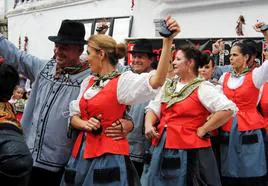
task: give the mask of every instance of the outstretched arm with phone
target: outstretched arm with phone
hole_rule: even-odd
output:
[[[264,22],[258,22],[256,23],[255,23],[253,27],[256,32],[262,32],[262,33],[264,37],[266,42],[268,42],[268,25]]]

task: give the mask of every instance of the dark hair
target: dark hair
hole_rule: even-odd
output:
[[[258,53],[257,44],[254,40],[250,39],[243,39],[242,42],[247,45],[248,45],[248,46],[252,52],[253,55],[257,56]]]
[[[210,62],[211,60],[213,69],[215,66],[215,62],[213,57],[211,53],[211,56],[210,54],[206,52],[202,52],[202,56],[203,54],[206,59],[207,57],[208,62],[207,60],[207,63],[204,63],[203,66],[199,66],[201,69],[204,65],[208,65]]]
[[[240,52],[245,56],[245,55],[249,55],[249,60],[248,58],[247,63],[251,60],[253,56],[257,56],[258,52],[257,50],[257,46],[256,42],[250,39],[246,39],[242,40],[239,40],[233,43],[232,46],[232,47],[236,46],[240,48]]]
[[[192,47],[188,47],[184,48],[180,48],[180,49],[184,54],[185,58],[187,58],[189,60],[193,59],[195,62],[194,69],[193,69],[195,74],[198,75],[198,68],[202,67],[207,64],[209,63],[209,59],[207,55],[204,54],[197,49]]]
[[[158,61],[156,60],[152,60],[151,67],[153,69],[157,69],[158,63]]]
[[[2,63],[0,65],[0,88],[1,86],[0,94],[0,98],[1,100],[6,99],[10,99],[13,93],[13,91],[15,87],[19,82],[19,75],[16,69],[8,64]]]

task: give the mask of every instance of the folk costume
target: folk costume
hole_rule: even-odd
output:
[[[23,116],[21,121],[23,130],[29,150],[32,154],[33,161],[32,177],[31,175],[30,185],[37,185],[41,182],[47,185],[59,185],[62,177],[63,170],[69,159],[74,142],[76,138],[76,133],[68,134],[69,102],[76,99],[79,94],[81,82],[87,77],[90,72],[87,63],[82,63],[78,61],[70,67],[60,67],[57,63],[55,59],[41,59],[21,51],[13,44],[6,39],[0,33],[0,55],[5,58],[5,62],[14,66],[28,78],[34,84],[32,88],[31,95],[24,110]],[[59,44],[65,44],[78,45],[82,46],[88,42],[84,39],[85,33],[85,29],[83,24],[79,22],[71,20],[63,20],[57,36],[49,36],[49,40]]]
[[[92,117],[102,114],[101,124],[102,130],[98,135],[91,132],[80,131],[80,132],[73,149],[72,155],[66,167],[63,180],[61,185],[84,185],[88,186],[97,185],[105,185],[114,186],[118,185],[127,186],[132,186],[140,185],[139,179],[135,169],[129,158],[129,148],[127,139],[124,139],[116,141],[110,137],[106,137],[104,132],[106,128],[119,119],[122,118],[127,105],[142,103],[154,97],[158,90],[153,90],[149,83],[149,79],[152,73],[135,74],[129,71],[120,75],[116,71],[103,77],[90,76],[83,81],[78,99],[70,103],[70,115],[80,115],[83,120],[87,120]]]
[[[263,65],[250,71],[249,69],[245,69],[240,75],[236,75],[234,72],[230,73],[226,73],[221,77],[220,81],[223,85],[223,91],[226,96],[234,102],[235,102],[239,110],[236,115],[232,118],[221,128],[222,132],[220,135],[221,147],[221,173],[223,177],[223,185],[262,185],[261,181],[261,177],[265,175],[267,171],[264,146],[263,130],[267,125],[261,115],[257,110],[257,106],[259,97],[259,90],[263,84],[268,80],[268,63],[263,63]]]
[[[6,63],[18,67],[18,71],[23,72],[27,78],[34,82],[30,97],[24,110],[23,116],[21,121],[24,134],[25,134],[26,142],[34,160],[34,168],[40,168],[49,171],[53,173],[62,171],[69,159],[76,135],[74,133],[71,135],[67,135],[68,128],[69,106],[70,101],[76,99],[79,93],[81,82],[87,77],[90,72],[86,63],[80,63],[73,68],[66,68],[58,71],[59,67],[54,59],[41,59],[21,51],[13,44],[6,39],[0,33],[0,55],[5,57]],[[83,35],[84,25],[70,20],[64,20],[59,31],[58,36],[52,37],[56,43],[69,43],[82,45],[86,43]],[[39,176],[35,175],[35,179]]]
[[[149,101],[140,104],[132,105],[129,109],[128,113],[132,118],[134,125],[133,131],[127,135],[130,147],[130,158],[136,169],[140,178],[143,171],[144,163],[144,157],[145,153],[149,148],[151,144],[151,141],[146,138],[144,130],[145,130],[144,126],[145,114],[145,108],[149,103]],[[140,39],[136,41],[135,42],[135,43],[132,49],[133,50],[127,51],[133,55],[136,54],[140,54],[147,55],[150,60],[154,57],[158,56],[153,52],[153,48],[152,44],[149,40],[145,39]],[[143,71],[144,72],[148,72],[152,69],[148,68]],[[136,71],[132,69],[134,72]]]
[[[26,104],[26,100],[22,98],[17,100],[11,98],[9,101],[9,103],[10,103],[14,106],[15,112],[16,117],[18,121],[21,121],[24,110]]]
[[[234,103],[229,100],[214,87],[210,82],[199,79],[198,78],[187,84],[180,83],[177,77],[173,81],[167,82],[161,96],[157,96],[158,100],[156,99],[149,104],[148,109],[152,109],[158,116],[160,123],[157,127],[159,133],[161,137],[158,139],[153,139],[151,148],[147,158],[147,164],[145,165],[143,174],[141,179],[142,185],[147,186],[160,185],[176,185],[181,186],[196,185],[213,185],[217,186],[221,185],[220,178],[217,168],[217,164],[211,146],[210,139],[201,139],[196,134],[197,129],[205,123],[208,116],[212,113],[223,110],[231,110],[236,111],[236,107]]]

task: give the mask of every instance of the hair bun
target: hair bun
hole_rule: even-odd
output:
[[[118,43],[120,44],[116,44],[115,52],[117,60],[118,59],[120,59],[126,56],[127,50],[127,48],[125,44],[123,43]]]

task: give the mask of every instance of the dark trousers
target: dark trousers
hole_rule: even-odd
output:
[[[63,175],[63,170],[58,172],[53,172],[43,169],[37,167],[33,167],[31,177],[29,186],[37,186],[41,185],[48,186],[59,186]]]
[[[198,149],[191,149],[187,150],[187,186],[222,186],[221,182],[220,175],[218,171],[217,164],[212,148],[202,148]]]
[[[22,177],[12,177],[4,175],[0,173],[0,186],[28,186],[29,178],[30,178],[30,174],[25,175]]]
[[[134,165],[136,170],[137,170],[139,178],[141,178],[142,173],[143,171],[144,163],[139,162],[135,161],[132,161],[132,162]]]

